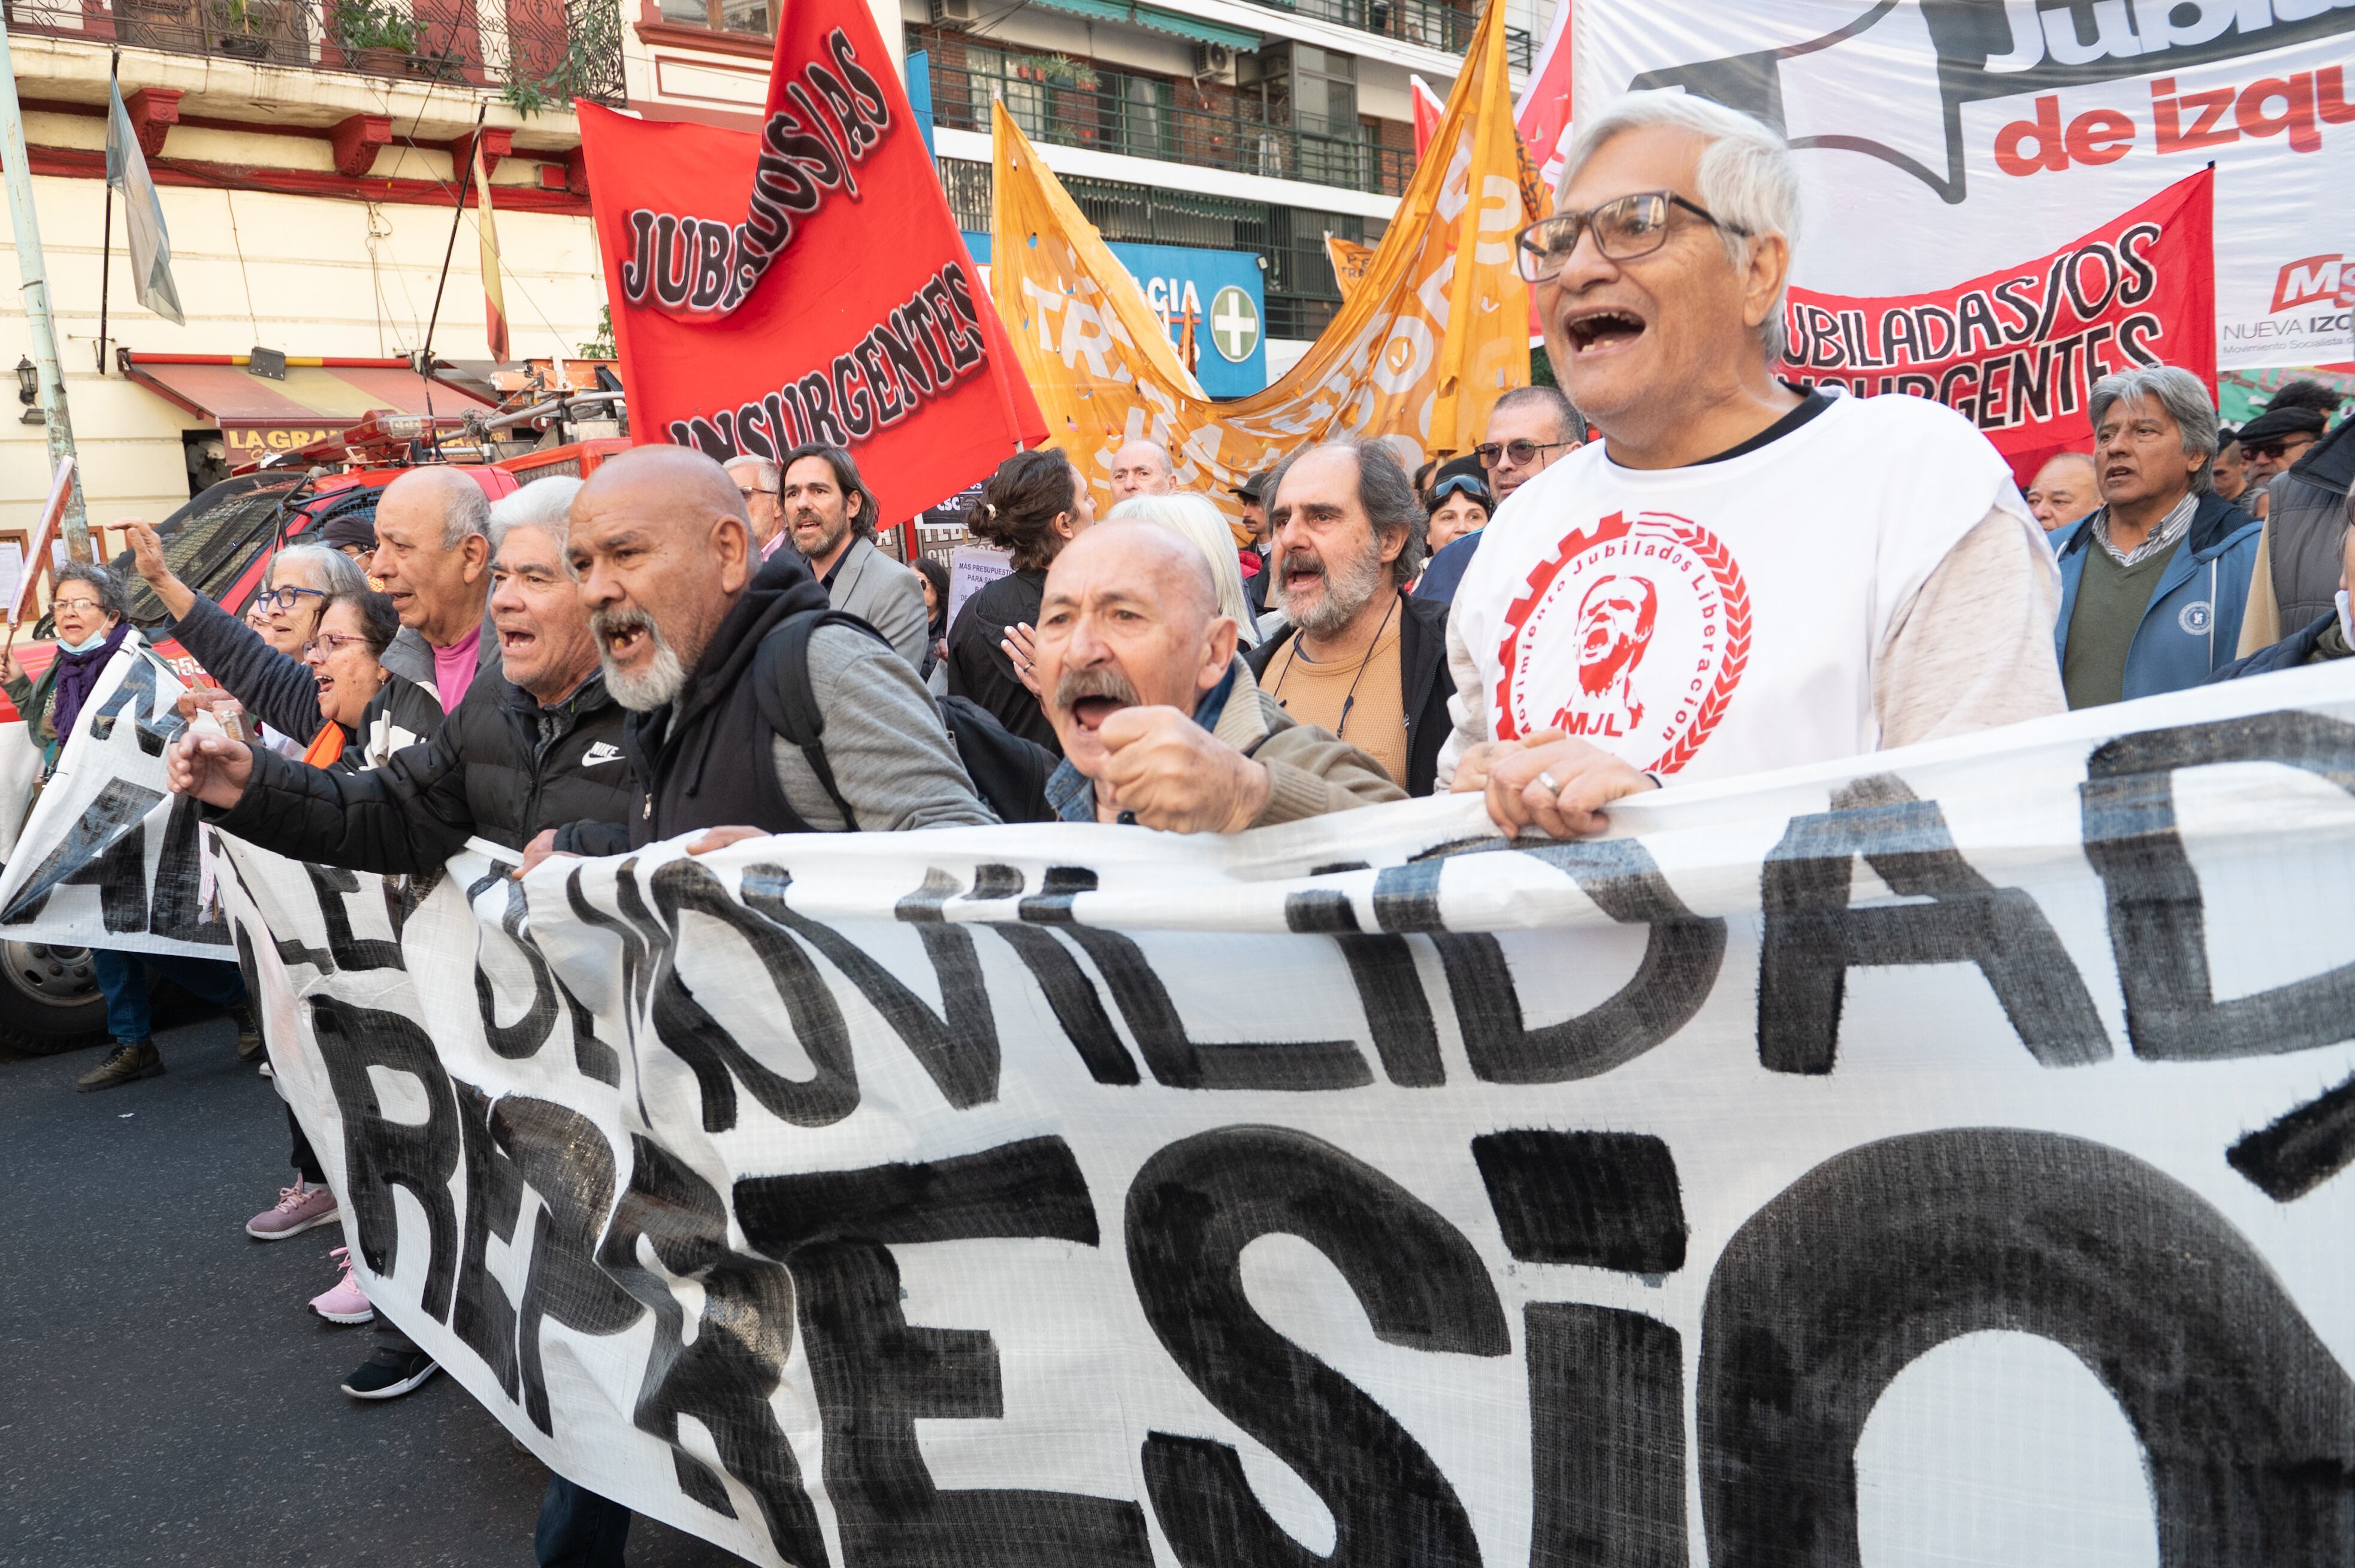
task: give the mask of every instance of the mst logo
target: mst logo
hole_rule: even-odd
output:
[[[2349,266],[2340,254],[2310,257],[2282,266],[2270,312],[2275,313],[2314,302],[2333,302],[2345,293],[2355,292],[2355,266]]]

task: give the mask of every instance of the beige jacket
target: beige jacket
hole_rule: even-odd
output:
[[[1299,724],[1257,685],[1240,654],[1232,661],[1235,681],[1212,736],[1268,768],[1272,783],[1267,801],[1251,826],[1262,827],[1405,799],[1406,795],[1372,757],[1320,727]]]

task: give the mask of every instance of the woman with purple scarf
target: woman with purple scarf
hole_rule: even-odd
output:
[[[28,679],[12,654],[0,659],[0,683],[43,751],[42,784],[46,784],[92,694],[112,661],[128,646],[134,658],[142,641],[128,620],[129,602],[124,585],[104,567],[71,561],[58,569],[51,609],[57,641],[57,656],[37,683]],[[116,1045],[102,1064],[77,1080],[80,1092],[109,1088],[162,1074],[165,1069],[151,1036],[148,970],[168,977],[196,996],[229,1008],[242,1032],[252,1028],[240,971],[235,963],[92,949],[93,967],[108,1004],[108,1025]]]

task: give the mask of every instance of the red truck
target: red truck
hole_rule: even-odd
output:
[[[460,421],[378,415],[326,440],[214,484],[156,526],[172,569],[187,585],[240,616],[261,584],[271,553],[282,545],[302,541],[338,515],[358,509],[372,516],[378,493],[403,471],[438,459]],[[0,937],[0,1043],[31,1054],[70,1050],[99,1042],[104,1035],[104,1006],[87,949]],[[492,461],[451,464],[476,480],[494,502],[537,478],[562,475],[584,477],[607,458],[632,446],[627,439],[600,438],[540,447]],[[112,566],[132,588],[133,621],[145,630],[162,624],[165,611],[124,553]],[[55,652],[46,617],[14,649],[26,672],[37,680]],[[176,641],[150,639],[157,652],[187,679],[203,673]],[[491,423],[547,418],[543,410],[527,409]],[[16,708],[0,694],[0,724],[19,721]]]

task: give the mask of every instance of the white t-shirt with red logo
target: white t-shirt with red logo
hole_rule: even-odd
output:
[[[1572,453],[1521,486],[1500,507],[1454,598],[1451,628],[1480,667],[1490,735],[1507,740],[1551,727],[1589,741],[1638,769],[1687,779],[1715,779],[1875,750],[1875,662],[1893,624],[1949,551],[1997,507],[2030,521],[2006,462],[1971,423],[1940,404],[1897,395],[1840,398],[1792,431],[1736,458],[1673,470],[1637,471],[1610,462],[1602,441]]]

